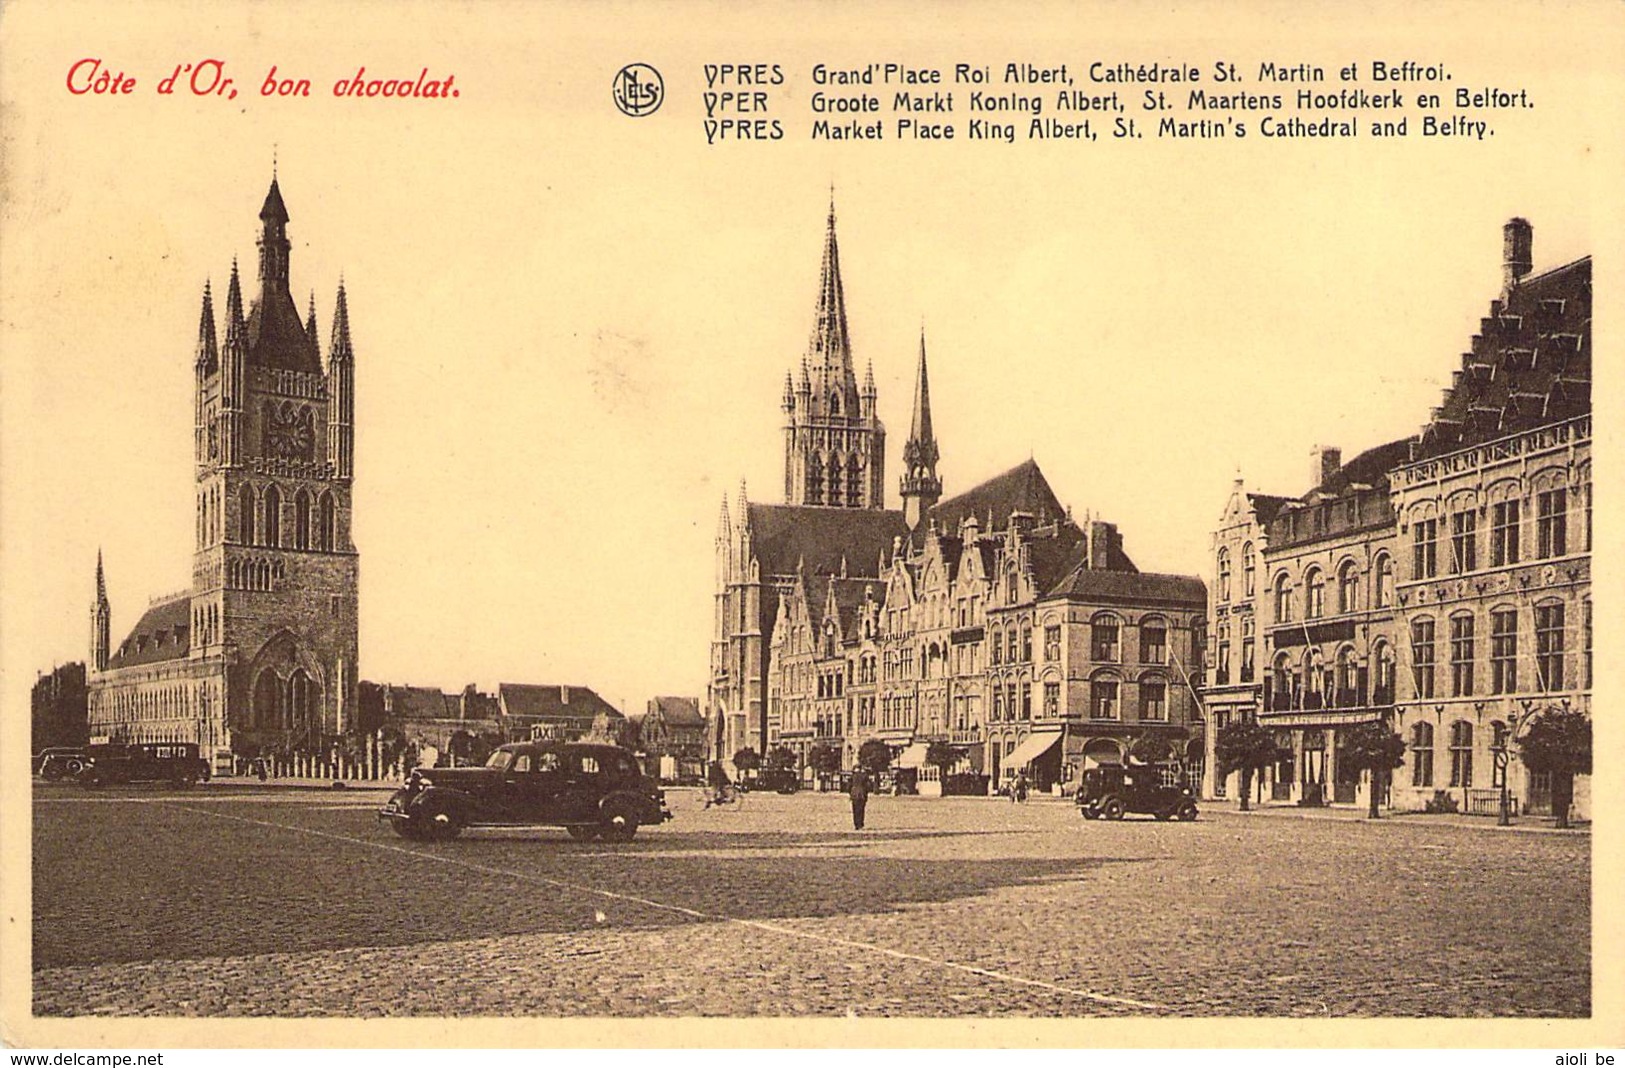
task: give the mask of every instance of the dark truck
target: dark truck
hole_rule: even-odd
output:
[[[671,818],[658,784],[644,776],[631,752],[615,746],[580,743],[529,742],[504,745],[495,750],[482,768],[415,768],[405,785],[394,793],[378,815],[400,836],[416,840],[443,840],[455,837],[467,826],[560,826],[578,840],[630,841],[640,826],[657,824]]]
[[[1188,822],[1197,818],[1196,798],[1188,786],[1179,781],[1174,785],[1165,784],[1163,765],[1104,765],[1086,770],[1075,799],[1084,818],[1118,820],[1128,813],[1150,813],[1160,820],[1177,819]],[[1182,775],[1176,771],[1176,778],[1182,780]]]

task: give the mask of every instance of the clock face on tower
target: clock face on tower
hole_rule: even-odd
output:
[[[311,410],[307,407],[296,407],[285,404],[279,407],[267,405],[264,431],[265,451],[268,456],[282,459],[311,460],[314,453],[314,423]]]

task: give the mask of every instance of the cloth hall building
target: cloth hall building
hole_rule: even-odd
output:
[[[1530,774],[1516,758],[1518,736],[1536,714],[1555,705],[1590,713],[1592,677],[1591,530],[1591,258],[1532,274],[1532,228],[1516,218],[1504,227],[1503,284],[1420,434],[1375,447],[1343,465],[1336,449],[1316,450],[1309,492],[1297,499],[1248,493],[1238,480],[1214,537],[1214,581],[1209,626],[1215,648],[1204,695],[1215,732],[1227,722],[1248,717],[1275,728],[1282,755],[1258,788],[1279,801],[1367,803],[1370,780],[1339,761],[1339,734],[1359,722],[1386,721],[1407,743],[1406,765],[1394,771],[1388,803],[1418,809],[1445,796],[1463,811],[1496,812],[1503,784],[1523,811],[1550,812],[1550,778]],[[1211,773],[1204,783],[1209,797],[1234,793],[1237,782]],[[1588,777],[1578,778],[1575,808],[1589,811]]]
[[[236,265],[232,266],[223,319],[217,322],[212,293],[205,284],[194,364],[195,537],[191,588],[153,601],[123,640],[111,643],[111,611],[99,556],[92,614],[87,713],[91,739],[126,742],[194,741],[214,763],[229,767],[232,755],[310,747],[348,729],[357,709],[358,554],[351,538],[354,461],[354,359],[344,286],[338,286],[328,350],[322,358],[314,302],[302,320],[290,291],[289,215],[274,177],[260,209],[257,282],[247,304]]]
[[[807,768],[814,748],[833,747],[850,768],[862,743],[877,738],[894,749],[898,767],[921,769],[929,742],[947,741],[965,753],[964,767],[999,781],[1024,770],[1041,788],[1075,779],[1087,763],[1122,762],[1130,744],[1143,737],[1174,755],[1200,761],[1201,746],[1186,752],[1198,714],[1193,685],[1200,680],[1207,591],[1196,577],[1143,573],[1129,559],[1115,525],[1094,519],[1076,522],[1032,460],[952,497],[943,498],[924,335],[918,350],[909,436],[903,447],[898,510],[884,506],[885,435],[871,363],[860,387],[853,367],[833,206],[827,222],[812,334],[806,352],[786,375],[781,401],[784,424],[784,503],[724,500],[715,544],[717,576],[707,709],[716,757],[787,746]]]

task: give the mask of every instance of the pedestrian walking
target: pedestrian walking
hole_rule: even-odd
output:
[[[865,822],[865,812],[869,790],[868,773],[861,767],[854,770],[849,790],[854,830],[863,830]]]
[[[1019,803],[1025,803],[1028,796],[1029,787],[1027,779],[1024,772],[1018,772],[1014,788],[1014,799]]]

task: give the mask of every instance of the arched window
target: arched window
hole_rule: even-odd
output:
[[[1350,613],[1358,610],[1358,590],[1359,574],[1355,562],[1351,560],[1345,562],[1339,570],[1338,584],[1339,596],[1338,611],[1342,613]]]
[[[1357,707],[1364,703],[1363,695],[1358,693],[1359,687],[1358,661],[1352,647],[1344,646],[1337,654],[1334,707],[1341,708]]]
[[[308,493],[304,488],[300,488],[296,494],[295,503],[295,546],[300,549],[309,549],[311,545],[311,501]]]
[[[815,505],[823,503],[824,474],[822,461],[820,456],[813,454],[809,458],[806,481],[807,503]]]
[[[281,716],[281,688],[280,681],[273,671],[265,670],[256,681],[254,692],[250,727],[258,728],[271,728],[279,725]]]
[[[837,456],[832,461],[827,474],[828,480],[828,487],[827,502],[833,506],[839,506],[843,504],[843,490],[844,486],[843,465],[841,458]]]
[[[1472,787],[1473,725],[1466,721],[1456,721],[1451,727],[1451,775],[1450,786],[1455,787]]]
[[[1392,646],[1385,642],[1379,642],[1376,647],[1374,657],[1376,674],[1373,698],[1373,704],[1380,705],[1392,704],[1395,697],[1394,687],[1396,659]]]
[[[244,483],[240,492],[239,520],[240,524],[239,538],[242,545],[256,545],[255,530],[255,521],[257,506],[254,488],[249,484]]]
[[[1274,660],[1271,673],[1271,690],[1269,705],[1270,710],[1289,710],[1292,706],[1292,676],[1288,653],[1282,652]]]
[[[1255,595],[1256,585],[1256,563],[1252,543],[1247,541],[1242,548],[1243,572],[1243,596],[1250,598]]]
[[[1412,787],[1431,787],[1433,783],[1433,725],[1426,722],[1418,722],[1413,727],[1411,740],[1412,762]]]
[[[264,510],[263,541],[265,545],[275,548],[281,546],[281,496],[277,486],[273,484],[266,489],[263,499]]]
[[[860,487],[860,465],[857,457],[850,457],[847,466],[847,501],[850,506],[857,506],[863,503]]]
[[[1393,603],[1394,585],[1394,578],[1392,557],[1385,553],[1378,556],[1376,564],[1375,607],[1391,607]]]
[[[1221,548],[1218,553],[1217,572],[1217,599],[1221,602],[1228,602],[1230,598],[1230,587],[1231,569],[1229,553],[1227,548]]]
[[[1117,617],[1103,613],[1093,618],[1091,622],[1091,658],[1096,661],[1109,662],[1118,662],[1121,658],[1120,624]]]
[[[330,552],[335,550],[337,545],[336,528],[336,512],[332,492],[324,492],[320,500],[319,511],[319,549]]]
[[[1274,586],[1274,618],[1276,623],[1286,623],[1292,620],[1291,584],[1287,572],[1282,572],[1277,576]]]
[[[1318,568],[1312,568],[1306,577],[1306,602],[1305,619],[1312,619],[1320,618],[1324,615],[1325,597],[1325,580],[1324,573]]]

